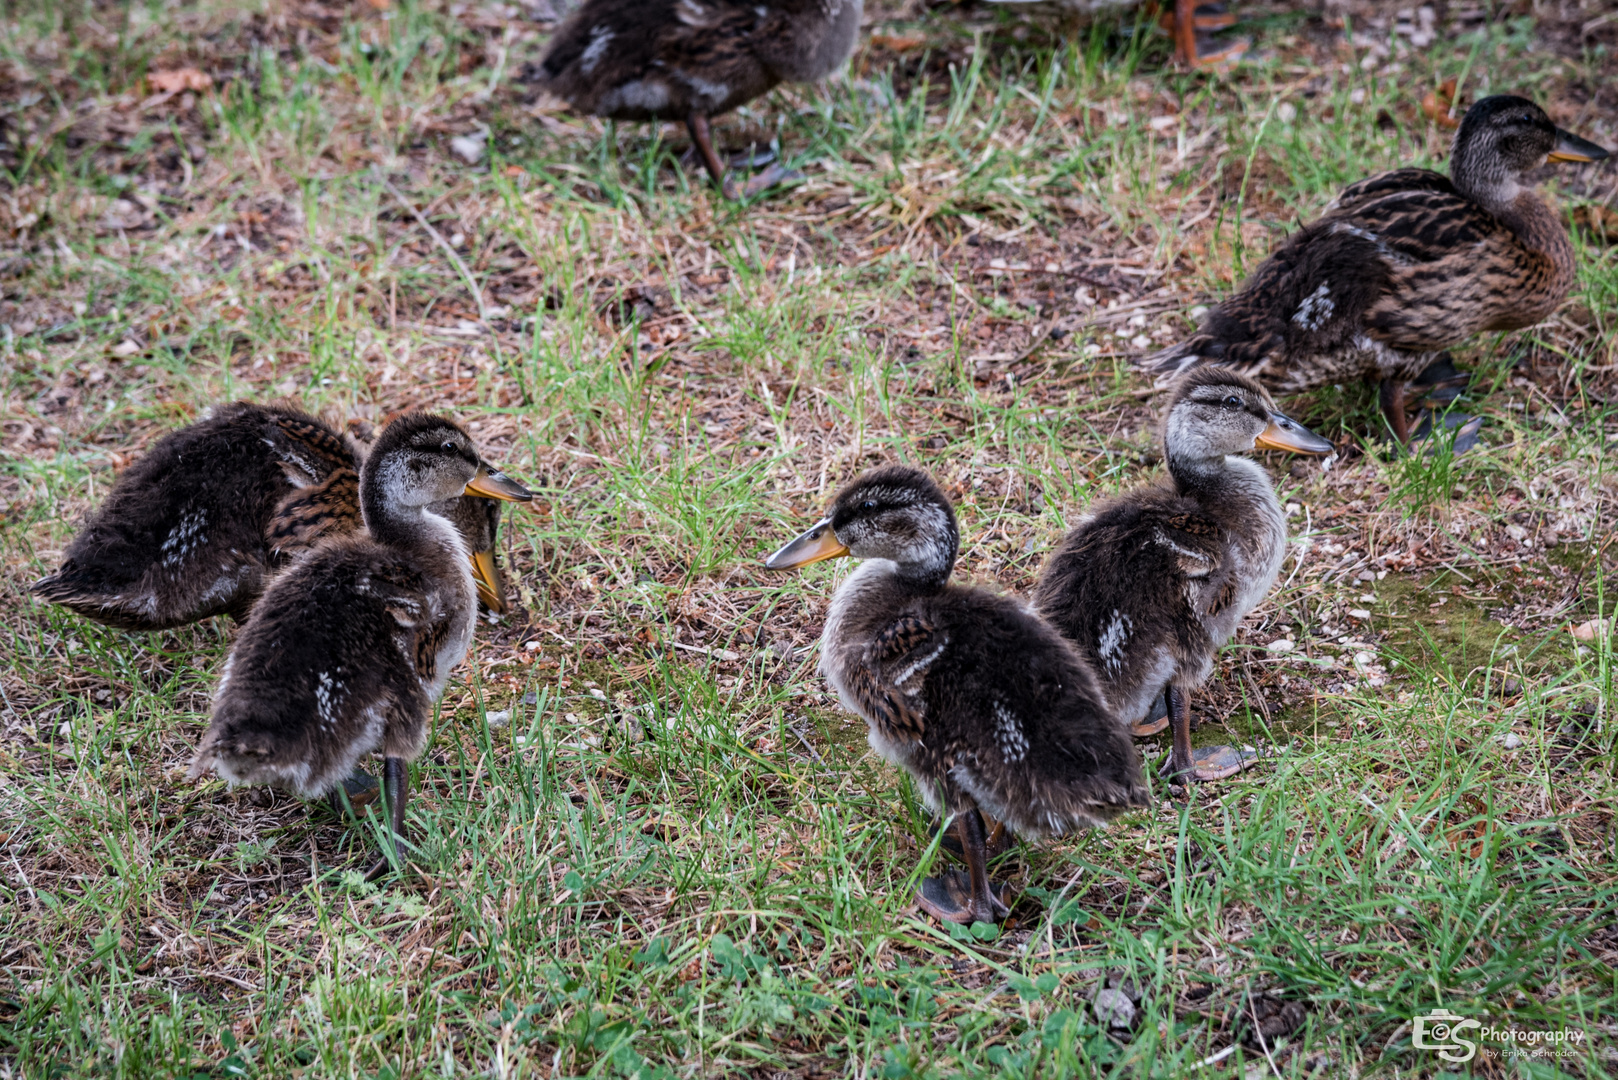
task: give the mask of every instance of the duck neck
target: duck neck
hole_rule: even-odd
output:
[[[936,563],[895,563],[892,574],[895,579],[908,590],[919,595],[931,595],[943,590],[949,579],[953,566],[953,558]]]
[[[1222,455],[1210,457],[1175,454],[1168,454],[1168,469],[1178,492],[1201,503],[1218,505],[1234,498],[1263,498],[1266,494],[1273,500],[1273,489],[1261,467],[1244,457]]]
[[[1457,145],[1452,154],[1451,175],[1455,188],[1486,210],[1530,248],[1550,258],[1558,273],[1571,281],[1573,254],[1566,232],[1550,208],[1531,186],[1523,182],[1523,178],[1489,155],[1474,152],[1467,146]]]
[[[374,540],[385,545],[410,548],[438,548],[444,545],[446,532],[453,539],[456,532],[447,520],[426,506],[406,505],[386,499],[375,484],[364,484],[361,491],[361,512],[366,529]]]

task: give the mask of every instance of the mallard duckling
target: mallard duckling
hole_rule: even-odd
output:
[[[304,798],[324,795],[350,775],[361,755],[382,752],[396,855],[403,828],[408,762],[422,751],[432,707],[469,646],[477,609],[476,593],[464,540],[454,526],[431,507],[466,491],[492,499],[523,500],[531,493],[483,464],[466,432],[446,417],[416,412],[387,425],[362,466],[359,495],[366,531],[327,539],[271,581],[233,645],[216,692],[211,720],[189,772],[194,780],[212,770],[234,784],[265,783],[290,789]]]
[[[1522,328],[1546,319],[1565,298],[1574,279],[1573,253],[1564,225],[1531,187],[1526,174],[1548,161],[1594,161],[1607,157],[1607,150],[1556,127],[1538,106],[1519,96],[1482,98],[1469,109],[1454,138],[1449,176],[1416,167],[1393,171],[1350,185],[1320,219],[1291,235],[1263,262],[1237,294],[1213,309],[1195,335],[1145,361],[1164,380],[1198,363],[1218,363],[1252,376],[1274,393],[1289,394],[1364,377],[1380,380],[1382,409],[1398,442],[1409,443],[1403,384],[1424,370],[1443,351],[1480,332]]]
[[[684,121],[712,178],[731,199],[738,195],[712,145],[709,120],[764,94],[782,82],[814,82],[831,73],[847,59],[855,43],[863,11],[861,0],[587,0],[558,30],[540,64],[542,85],[582,112],[618,121]],[[740,194],[748,197],[790,176],[777,165],[749,181]]]
[[[161,630],[225,613],[241,622],[273,572],[326,537],[354,532],[361,527],[357,474],[364,448],[311,415],[294,408],[239,402],[221,407],[209,417],[166,435],[116,480],[105,501],[70,543],[59,570],[32,585],[33,593],[104,624],[131,630]],[[468,541],[482,598],[494,611],[503,611],[503,596],[493,555],[498,503],[472,497],[453,515]]]
[[[1109,703],[1124,723],[1148,722],[1155,697],[1165,693],[1174,732],[1170,769],[1177,778],[1211,780],[1234,774],[1245,764],[1240,754],[1228,747],[1206,747],[1192,753],[1188,696],[1208,677],[1217,654],[1242,620],[1268,593],[1283,561],[1287,533],[1284,513],[1265,469],[1242,455],[1257,447],[1309,454],[1330,454],[1333,446],[1277,411],[1262,388],[1250,378],[1225,368],[1207,366],[1188,373],[1173,388],[1162,431],[1170,482],[1142,487],[1096,505],[1064,539],[1043,570],[1035,591],[1035,610],[1079,649],[1101,679]]]
[[[998,921],[1009,909],[987,876],[983,811],[1029,838],[1093,827],[1148,801],[1137,754],[1124,726],[1109,711],[1095,676],[1069,643],[1015,599],[949,582],[959,546],[952,504],[923,472],[891,465],[866,472],[837,495],[826,517],[766,559],[766,567],[783,571],[846,555],[866,560],[836,589],[821,638],[820,668],[847,708],[867,721],[872,749],[914,775],[923,798],[936,813],[953,815],[968,870],[926,880],[918,900],[922,908],[941,919],[955,922]]]

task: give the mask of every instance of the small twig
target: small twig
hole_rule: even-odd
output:
[[[475,302],[481,322],[488,327],[488,312],[481,292],[468,268],[455,250],[419,209],[404,196],[381,172],[377,171],[375,175],[384,189],[412,214],[417,221],[444,251],[462,276]]]
[[[1192,1068],[1204,1068],[1217,1064],[1234,1053],[1240,1043],[1232,1043],[1231,1045],[1195,1063]]]

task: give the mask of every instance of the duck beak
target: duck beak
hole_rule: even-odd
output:
[[[832,528],[830,518],[825,518],[769,556],[765,561],[765,567],[774,570],[789,570],[796,569],[824,560],[850,555],[849,548],[838,540]]]
[[[1334,453],[1335,447],[1331,442],[1313,433],[1294,420],[1278,412],[1272,412],[1267,427],[1257,437],[1254,447],[1314,455],[1324,455]]]
[[[498,470],[491,467],[486,463],[480,463],[475,475],[465,488],[467,494],[504,501],[526,502],[533,500],[533,493]]]
[[[1605,159],[1610,155],[1609,151],[1590,141],[1559,128],[1556,129],[1557,143],[1548,155],[1548,161],[1569,162],[1591,162]]]
[[[506,607],[504,597],[504,582],[492,550],[485,550],[472,553],[470,557],[474,581],[479,599],[485,607],[498,614],[503,614]]]

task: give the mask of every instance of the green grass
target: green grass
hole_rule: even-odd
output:
[[[995,870],[1021,893],[1005,927],[943,928],[917,915],[911,897],[940,856],[913,787],[874,756],[815,670],[814,644],[837,571],[769,577],[759,558],[818,514],[838,484],[877,461],[906,460],[934,471],[962,513],[961,577],[1024,592],[1065,526],[1092,500],[1156,477],[1153,412],[1130,360],[1170,339],[1344,183],[1385,167],[1442,161],[1446,139],[1417,108],[1431,84],[1465,72],[1468,94],[1527,88],[1566,124],[1610,145],[1614,33],[1575,53],[1552,16],[1454,23],[1433,47],[1360,62],[1388,34],[1355,15],[1356,45],[1316,17],[1244,3],[1260,37],[1257,59],[1224,78],[1174,72],[1164,40],[1130,13],[1062,37],[1029,16],[981,8],[875,7],[875,26],[927,35],[924,49],[862,48],[846,80],[778,91],[717,125],[724,147],[775,141],[810,182],[736,207],[678,165],[683,133],[576,119],[515,80],[546,35],[516,9],[411,2],[390,8],[80,2],[0,7],[0,170],[0,554],[0,1077],[1436,1076],[1443,1062],[1412,1044],[1413,1018],[1439,1006],[1504,1027],[1578,1029],[1586,1038],[1560,1060],[1479,1059],[1478,1076],[1618,1075],[1618,961],[1612,638],[1569,633],[1612,611],[1618,250],[1579,232],[1577,293],[1547,325],[1461,349],[1487,428],[1472,454],[1390,458],[1368,389],[1325,389],[1286,408],[1351,451],[1327,469],[1270,458],[1297,539],[1274,597],[1249,620],[1198,700],[1199,739],[1259,745],[1261,768],[1124,818],[1108,831],[1009,853]],[[361,882],[381,828],[270,792],[183,780],[234,627],[218,622],[150,636],[109,631],[28,597],[82,515],[153,437],[224,399],[283,395],[343,420],[432,405],[474,421],[478,443],[540,493],[501,533],[521,610],[486,625],[442,701],[429,751],[414,767],[411,870],[376,887]],[[146,107],[146,73],[187,65],[214,75],[214,90]],[[1109,977],[1139,991],[1134,1027],[1104,1030],[1090,1000]],[[490,313],[484,328],[465,282],[379,173],[457,247]],[[1564,205],[1609,199],[1611,168],[1554,173]],[[1291,1003],[1302,1022],[1260,1041],[1248,1014]],[[471,168],[448,152],[449,137],[487,129],[488,162]]]

